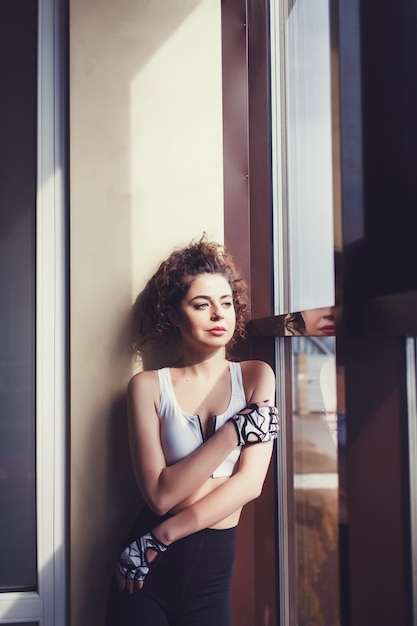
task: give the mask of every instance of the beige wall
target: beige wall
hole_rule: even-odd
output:
[[[118,0],[70,0],[70,114],[71,324],[71,619],[73,626],[102,626],[106,591],[121,537],[140,502],[128,459],[124,390],[133,369],[127,331],[131,304],[158,262],[174,248],[207,231],[210,238],[223,241],[223,193],[221,93],[221,45],[220,2],[216,0]]]

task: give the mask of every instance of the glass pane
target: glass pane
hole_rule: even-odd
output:
[[[0,177],[0,465],[0,591],[34,589],[36,585],[35,439],[35,207],[36,185],[36,101],[37,61],[37,3],[32,0],[1,3],[0,32],[0,72],[3,96],[0,101],[0,134],[1,138]]]
[[[291,311],[316,308],[334,304],[334,280],[332,275],[333,259],[333,222],[330,65],[329,5],[327,0],[298,0],[290,3],[288,21],[288,38],[287,95],[289,116],[288,121],[289,207],[291,288]]]
[[[272,78],[274,87],[273,102],[278,111],[272,112],[277,120],[275,138],[277,145],[273,151],[276,156],[273,168],[276,179],[274,203],[279,234],[276,259],[277,272],[287,271],[280,279],[288,286],[285,297],[277,294],[277,314],[334,306],[333,231],[332,130],[331,103],[331,62],[329,0],[275,0],[273,12],[280,25],[275,30],[273,55],[279,55],[282,61]],[[282,48],[286,52],[277,52]]]
[[[335,626],[339,625],[338,564],[338,484],[337,461],[336,406],[336,373],[333,338],[319,338],[301,337],[291,339],[293,371],[293,449],[294,471],[294,523],[295,529],[297,620],[298,626]]]

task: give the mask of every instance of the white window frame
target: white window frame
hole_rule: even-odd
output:
[[[67,373],[66,362],[67,347],[66,334],[66,287],[67,281],[65,209],[64,97],[64,82],[62,38],[62,3],[58,0],[38,0],[38,96],[36,233],[36,445],[37,537],[38,592],[24,592],[0,593],[0,623],[35,622],[42,626],[65,626],[67,617],[66,576],[66,501],[67,489],[65,468],[66,454],[66,377]]]
[[[410,509],[411,549],[412,556],[411,561],[412,565],[411,570],[412,580],[411,584],[413,623],[417,623],[417,534],[416,530],[417,518],[417,462],[415,451],[417,448],[417,341],[415,337],[407,337],[406,342],[407,386],[408,416],[408,434],[409,456],[409,475]]]

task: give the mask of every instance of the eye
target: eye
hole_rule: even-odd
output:
[[[194,309],[196,310],[200,310],[204,309],[208,307],[208,303],[206,302],[202,302],[204,303],[195,303],[194,305]]]
[[[232,307],[233,306],[233,302],[231,301],[224,301],[222,304],[223,307],[228,308]]]

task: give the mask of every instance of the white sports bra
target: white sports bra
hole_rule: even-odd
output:
[[[199,415],[191,415],[182,410],[176,401],[169,367],[158,370],[160,391],[159,416],[161,428],[161,441],[167,464],[170,465],[187,456],[204,443],[205,439]],[[231,396],[229,404],[225,412],[215,417],[214,422],[213,433],[217,430],[246,405],[246,401],[240,363],[229,362],[231,378]],[[213,478],[231,476],[234,466],[240,455],[241,447],[237,446],[212,474]]]

